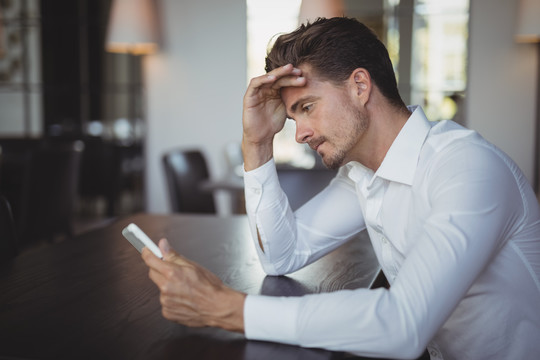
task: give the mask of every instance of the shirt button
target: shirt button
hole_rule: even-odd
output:
[[[251,189],[253,193],[258,195],[259,193],[260,195],[261,191],[259,188],[253,188]]]
[[[383,244],[387,244],[388,242],[388,240],[383,236],[381,236],[381,241]]]
[[[433,349],[431,349],[430,348],[429,353],[432,358],[440,358],[440,356],[437,350]]]

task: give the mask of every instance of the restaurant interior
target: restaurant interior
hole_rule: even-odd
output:
[[[0,0],[0,237],[15,239],[9,256],[61,241],[105,225],[121,217],[141,212],[160,214],[183,213],[206,213],[231,217],[244,213],[242,194],[242,98],[250,78],[264,73],[264,55],[270,40],[276,34],[293,30],[299,23],[321,16],[353,16],[371,27],[388,47],[404,102],[422,105],[431,121],[452,120],[477,131],[512,157],[539,195],[540,157],[540,0],[458,0],[449,2],[441,0],[198,0]],[[309,148],[294,142],[294,125],[289,122],[277,137],[275,157],[281,182],[295,209],[329,182],[334,172],[326,169]]]

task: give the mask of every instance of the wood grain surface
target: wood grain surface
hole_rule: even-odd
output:
[[[339,249],[301,270],[287,276],[274,277],[266,276],[260,266],[250,238],[246,216],[218,217],[207,215],[159,215],[137,214],[117,221],[103,228],[82,235],[74,239],[21,255],[10,262],[0,265],[0,359],[273,359],[331,359],[354,358],[348,354],[265,342],[247,341],[242,335],[212,328],[193,329],[170,322],[162,318],[157,287],[148,279],[148,271],[138,252],[121,236],[121,229],[131,222],[136,222],[155,242],[166,236],[176,251],[201,264],[218,275],[229,286],[249,294],[263,294],[275,296],[300,296],[305,294],[368,287],[377,275],[378,265],[367,236],[365,232]]]

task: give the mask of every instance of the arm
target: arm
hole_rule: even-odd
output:
[[[243,130],[242,149],[244,157],[246,200],[246,205],[253,238],[264,269],[268,274],[284,274],[295,270],[313,261],[337,247],[353,235],[364,228],[360,209],[354,198],[354,187],[343,178],[339,181],[334,181],[332,185],[315,199],[294,214],[291,210],[285,195],[279,186],[272,159],[273,153],[273,141],[275,134],[283,128],[286,117],[286,110],[280,94],[282,88],[292,86],[305,86],[305,80],[301,75],[301,71],[290,64],[276,69],[265,75],[252,79],[244,96],[243,109]],[[329,199],[333,199],[333,203],[325,203]]]
[[[280,187],[273,161],[270,162],[255,170],[244,174],[246,198],[246,208],[252,234],[262,267],[268,275],[278,275],[290,273],[318,259],[338,247],[365,228],[361,209],[355,193],[353,182],[347,176],[347,168],[342,168],[338,174],[322,192],[318,194],[295,212],[291,210],[286,196]]]
[[[273,154],[273,141],[275,134],[279,132],[283,127],[286,119],[286,109],[281,99],[280,88],[290,86],[296,86],[300,87],[305,85],[305,78],[301,77],[301,70],[295,68],[290,64],[285,66],[275,69],[267,74],[252,79],[246,91],[243,102],[243,129],[242,148],[244,159],[244,166],[246,171],[252,170],[262,165],[272,158]]]
[[[283,342],[310,347],[321,347],[333,350],[348,351],[364,356],[413,358],[418,356],[464,298],[472,285],[481,275],[502,247],[507,236],[519,223],[522,216],[520,212],[521,198],[515,179],[508,169],[495,154],[482,152],[474,158],[460,159],[457,148],[454,153],[447,153],[443,155],[449,162],[456,155],[461,163],[456,170],[456,161],[451,166],[443,161],[431,167],[434,175],[427,185],[432,205],[431,211],[425,220],[424,230],[417,239],[409,239],[414,245],[409,249],[390,290],[381,289],[373,290],[362,289],[294,298],[247,297],[245,307],[245,328],[247,338]],[[472,304],[482,305],[482,299],[477,292],[473,297]],[[287,319],[280,324],[275,324],[277,313],[280,320]],[[464,306],[472,305],[470,300]]]
[[[273,138],[283,128],[286,118],[286,109],[281,99],[280,88],[286,86],[305,86],[305,78],[301,77],[301,71],[290,64],[278,68],[267,74],[252,79],[245,94],[243,102],[243,126],[242,149],[245,171],[253,170],[268,162],[273,156]],[[258,241],[259,249],[265,251],[257,231],[255,231]]]

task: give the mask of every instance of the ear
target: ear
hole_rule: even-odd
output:
[[[371,93],[372,84],[371,79],[369,72],[366,69],[362,68],[356,68],[351,74],[349,79],[349,83],[351,86],[352,95],[357,98],[363,107],[368,101]]]

